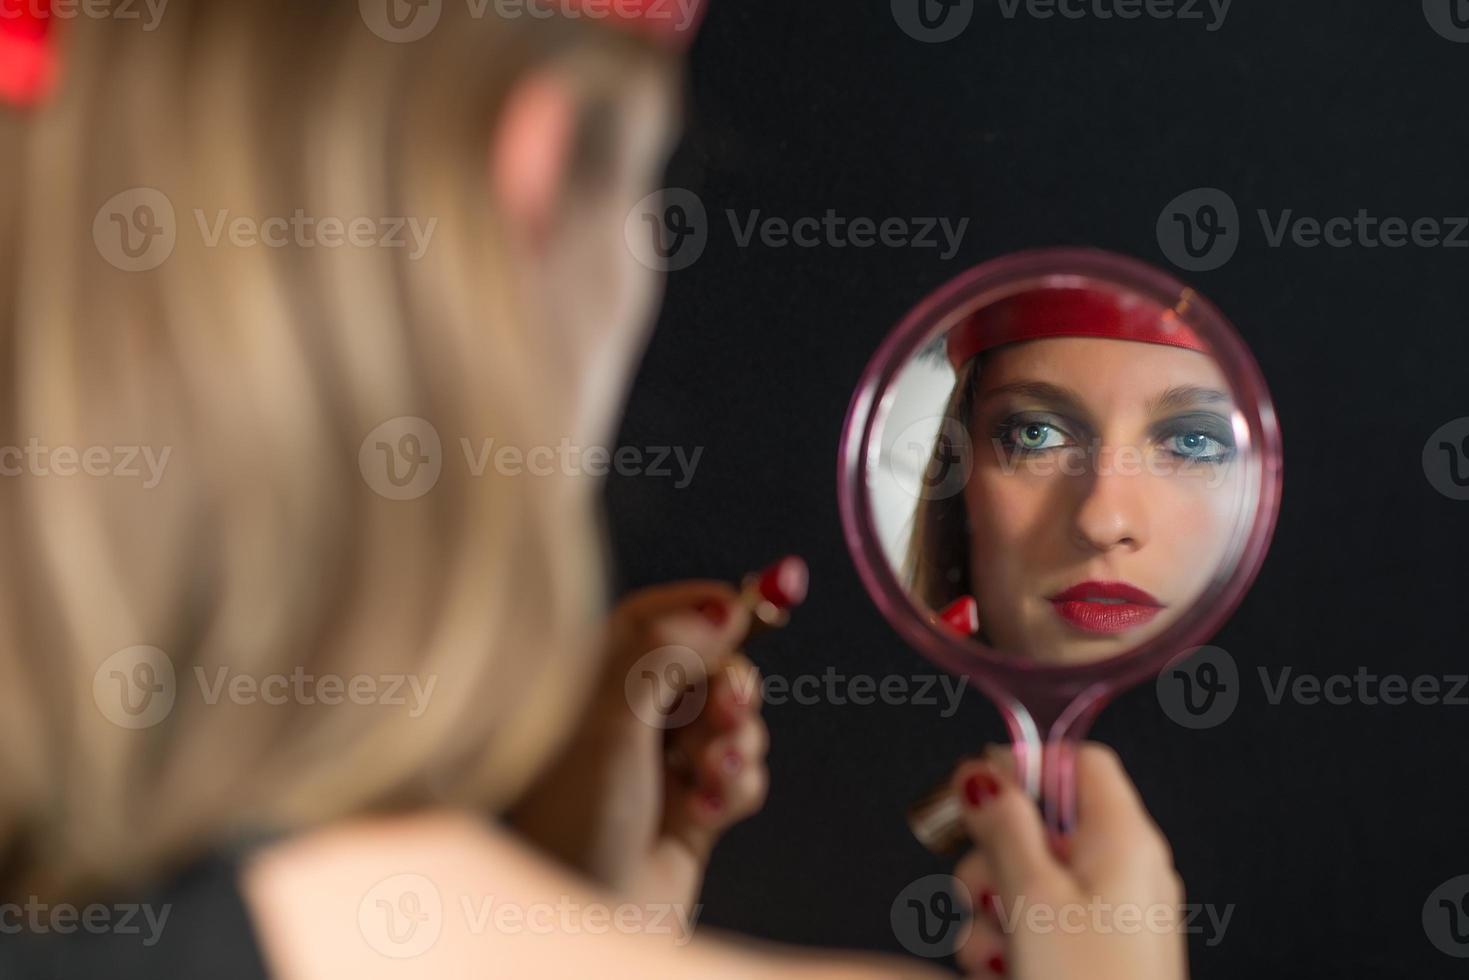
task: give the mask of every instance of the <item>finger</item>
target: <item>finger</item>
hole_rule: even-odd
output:
[[[707,788],[724,789],[750,767],[763,765],[769,748],[769,732],[764,720],[757,716],[746,719],[734,731],[708,742],[699,748],[697,770],[702,784]]]
[[[700,659],[706,677],[712,679],[748,633],[751,615],[731,586],[721,582],[686,582],[644,591],[617,610],[615,628],[621,632],[625,655],[634,661],[655,648],[677,648],[691,650]]]
[[[976,849],[969,852],[954,869],[954,876],[962,885],[971,910],[971,928],[965,942],[955,952],[956,963],[966,975],[982,976],[1002,973],[1006,949],[1006,938],[998,911],[1000,901],[993,889],[993,873],[990,860],[984,852]]]
[[[756,812],[764,805],[769,790],[769,775],[764,761],[743,764],[738,772],[713,785],[701,784],[688,787],[669,787],[664,834],[680,841],[699,859],[706,859],[720,836],[732,825]]]
[[[731,731],[752,715],[757,715],[763,703],[763,686],[760,671],[744,654],[736,652],[728,656],[721,668],[711,681],[708,706],[701,717],[715,733]]]
[[[996,892],[1007,897],[1034,900],[1040,895],[1058,896],[1070,892],[1070,877],[1051,852],[1042,818],[1035,805],[1003,767],[985,760],[963,763],[955,772],[951,785],[963,803],[963,818],[970,837],[989,857],[994,876]]]
[[[714,627],[728,626],[740,606],[738,591],[729,583],[719,580],[686,580],[643,588],[623,598],[614,609],[614,619],[622,625],[637,629],[648,629],[663,619],[692,612],[702,616]]]
[[[975,849],[968,852],[955,868],[953,875],[964,887],[970,899],[977,918],[994,919],[1000,899],[994,889],[995,881],[992,863],[984,851]]]
[[[1151,817],[1114,751],[1097,743],[1083,743],[1076,752],[1076,766],[1078,820],[1071,842],[1071,867],[1083,882],[1097,881],[1111,869],[1124,864],[1153,871],[1173,868],[1172,854],[1166,839]]]
[[[673,734],[668,754],[668,761],[673,774],[684,786],[723,791],[746,767],[763,764],[769,748],[769,730],[763,719],[756,715],[743,717],[733,730],[719,731],[706,721],[694,724]]]
[[[751,718],[759,718],[759,711],[763,701],[760,671],[744,655],[736,653],[730,656],[711,682],[703,706],[698,715],[687,724],[676,728],[670,734],[666,754],[666,761],[672,775],[688,782],[694,781],[700,772],[709,770],[699,765],[699,760],[711,743],[718,739],[730,736],[738,730]],[[762,758],[768,745],[768,733],[763,724],[757,729],[767,740],[758,753]],[[731,743],[726,743],[727,748],[739,747]]]

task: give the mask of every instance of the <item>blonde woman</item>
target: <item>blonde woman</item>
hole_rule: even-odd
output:
[[[658,283],[624,244],[625,218],[654,187],[673,137],[679,56],[699,13],[690,1],[516,3],[176,0],[167,5],[57,6],[41,0],[2,0],[0,11],[0,715],[0,975],[34,977],[791,977],[929,975],[928,965],[833,954],[798,956],[660,925],[691,906],[719,831],[759,807],[767,780],[753,669],[736,653],[750,616],[728,585],[688,582],[633,596],[604,623],[596,479],[568,472],[475,462],[485,439],[520,450],[606,444],[653,312]],[[1109,756],[1086,754],[1082,826],[1067,862],[1043,846],[1038,817],[999,759],[967,763],[955,774],[983,852],[959,872],[976,894],[1055,903],[1092,895],[1177,902],[1165,847]],[[960,963],[1030,977],[1180,975],[1179,935],[1014,934],[980,923]],[[655,691],[626,679],[676,666],[708,675],[702,708],[672,740],[684,762],[671,771]]]

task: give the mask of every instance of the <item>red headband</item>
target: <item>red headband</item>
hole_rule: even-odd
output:
[[[1016,294],[981,309],[951,331],[947,339],[947,355],[956,370],[976,354],[1007,343],[1054,337],[1096,337],[1169,345],[1205,352],[1209,349],[1175,312],[1138,296],[1100,289],[1076,287],[1046,287]]]
[[[0,0],[0,101],[22,109],[44,102],[55,83],[58,69],[54,43],[54,20],[51,0]],[[680,50],[691,44],[707,8],[706,0],[538,0],[542,6],[559,6],[563,16],[605,20],[611,26],[633,31]]]
[[[33,105],[43,100],[55,82],[56,72],[55,54],[51,40],[53,24],[50,0],[0,0],[0,101],[22,108]]]
[[[692,42],[707,8],[706,0],[537,0],[543,6],[559,6],[567,16],[605,19],[610,25],[636,32],[677,49],[687,48]]]

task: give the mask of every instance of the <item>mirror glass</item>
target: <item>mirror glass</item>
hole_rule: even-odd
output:
[[[944,316],[931,332],[912,341],[881,391],[865,463],[866,505],[889,570],[923,617],[983,649],[1050,665],[1088,664],[1125,655],[1178,624],[1237,565],[1258,498],[1249,463],[1253,447],[1236,392],[1207,338],[1190,323],[1188,290],[1170,305],[1114,281],[1083,275],[1047,274],[1010,284]]]

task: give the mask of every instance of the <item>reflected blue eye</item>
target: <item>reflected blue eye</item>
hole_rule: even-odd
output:
[[[1073,444],[1065,431],[1055,424],[1045,421],[1012,417],[1002,422],[998,429],[997,436],[1003,445],[1025,453],[1038,452],[1064,447]]]
[[[1166,443],[1168,450],[1178,456],[1188,459],[1211,462],[1222,461],[1232,455],[1232,447],[1203,432],[1189,431],[1169,437]]]

